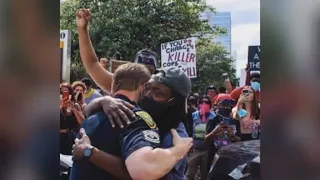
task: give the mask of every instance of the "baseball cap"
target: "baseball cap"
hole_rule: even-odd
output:
[[[92,84],[92,82],[90,78],[83,78],[81,81],[87,86],[91,86]]]
[[[153,65],[156,70],[157,68],[157,54],[154,52],[148,49],[143,49],[145,50],[142,50],[138,52],[137,52],[135,61],[136,63],[147,64]]]
[[[177,93],[186,98],[188,97],[191,91],[191,81],[189,77],[181,69],[174,67],[169,67],[171,68],[163,69],[159,69],[155,71],[151,78],[152,79],[156,81],[161,83],[170,88]]]

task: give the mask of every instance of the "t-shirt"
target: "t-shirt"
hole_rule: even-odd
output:
[[[116,156],[125,160],[131,153],[143,147],[149,146],[155,148],[160,145],[160,138],[155,124],[149,114],[139,108],[135,103],[130,101],[127,97],[120,95],[116,95],[116,97],[126,101],[134,105],[136,107],[132,111],[136,114],[136,118],[127,126],[123,129],[117,128],[112,127],[109,120],[107,116],[104,112],[100,112],[91,116],[83,122],[82,126],[85,130],[90,139],[93,146],[109,154]],[[81,160],[74,161],[70,176],[70,180],[86,180],[90,179],[99,180],[112,180],[116,178],[109,173],[97,167],[92,163],[89,160],[83,159]]]
[[[193,147],[199,149],[207,149],[210,147],[204,142],[206,131],[206,127],[207,121],[214,118],[215,116],[216,115],[212,112],[209,112],[207,115],[206,122],[202,122],[201,118],[200,117],[200,113],[201,112],[197,111],[192,114],[193,120]]]
[[[183,159],[178,162],[175,166],[167,175],[165,179],[168,180],[185,180],[185,172],[187,165],[186,155]],[[169,148],[173,147],[173,142],[172,135],[170,132],[166,132],[162,138],[161,136],[161,148]],[[186,138],[188,135],[185,127],[184,124],[180,122],[176,130],[180,137]]]
[[[240,87],[235,89],[230,93],[230,96],[237,102],[240,97],[241,94],[244,87]],[[257,91],[256,93],[258,101],[260,102],[260,91]]]
[[[84,100],[86,104],[88,104],[94,99],[99,97],[103,97],[102,96],[99,92],[96,91],[98,90],[91,89],[89,92],[84,94]]]

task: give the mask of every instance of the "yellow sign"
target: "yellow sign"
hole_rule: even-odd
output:
[[[143,111],[139,111],[135,113],[142,118],[148,125],[150,128],[154,129],[156,128],[156,124],[153,120],[152,118],[147,112]]]

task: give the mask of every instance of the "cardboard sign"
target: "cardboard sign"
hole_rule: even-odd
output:
[[[191,78],[195,78],[197,77],[196,64],[196,38],[188,38],[186,39],[178,40],[161,44],[161,68],[177,67],[181,69]]]
[[[248,51],[248,60],[249,70],[252,71],[260,71],[260,46],[249,46]]]

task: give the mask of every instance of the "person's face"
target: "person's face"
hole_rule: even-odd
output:
[[[145,64],[146,68],[150,71],[151,74],[153,74],[155,70],[154,66],[150,64]]]
[[[199,102],[199,104],[205,104],[210,105],[210,101],[206,98],[202,98]]]
[[[216,96],[217,94],[217,92],[213,89],[209,89],[208,91],[208,95],[212,97]]]
[[[80,93],[84,93],[84,88],[81,86],[77,86],[74,88],[74,92],[75,94]]]
[[[171,89],[166,86],[165,85],[155,81],[151,79],[145,85],[145,89],[144,87],[145,92],[145,96],[149,97],[158,102],[162,102],[171,100],[172,98],[172,93]]]
[[[243,95],[248,98],[248,101],[252,101],[254,98],[254,94],[253,90],[249,87],[244,87],[242,91],[242,95]]]
[[[199,99],[199,93],[194,93],[193,96],[197,99]]]
[[[65,87],[61,87],[60,95],[63,91],[68,91],[69,93],[69,89]]]

